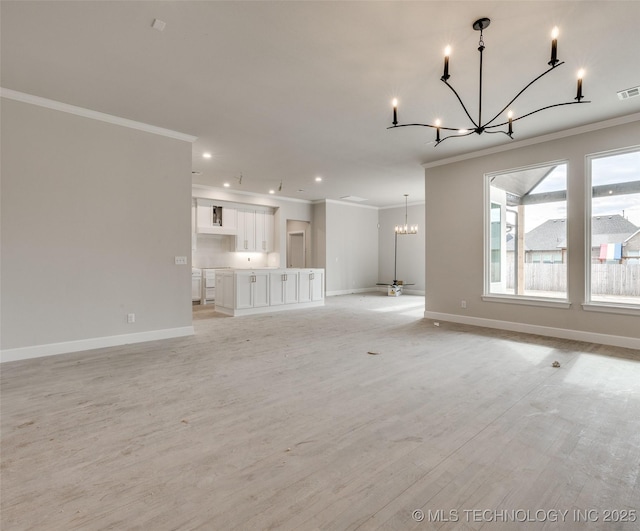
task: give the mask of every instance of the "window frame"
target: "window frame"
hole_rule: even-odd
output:
[[[483,301],[564,309],[571,309],[571,302],[569,298],[569,289],[570,253],[567,249],[567,287],[564,297],[544,297],[527,295],[492,293],[491,266],[492,255],[491,250],[491,208],[494,201],[491,192],[491,179],[496,176],[521,171],[551,166],[565,165],[567,176],[565,183],[567,215],[566,220],[567,234],[569,234],[570,217],[569,212],[569,184],[570,162],[568,158],[530,164],[523,166],[484,173],[483,200],[483,212],[484,216],[483,231],[483,254],[484,258],[483,269]]]
[[[592,172],[594,160],[611,157],[628,153],[640,152],[640,145],[634,145],[623,148],[619,148],[585,155],[585,175],[586,179],[585,192],[585,217],[584,221],[585,225],[584,259],[585,268],[584,273],[585,282],[584,291],[584,301],[582,305],[583,310],[599,312],[632,315],[640,316],[640,303],[636,304],[632,304],[597,301],[593,301],[591,291],[592,285],[591,281],[592,273],[591,253],[592,233],[592,223],[593,177]]]

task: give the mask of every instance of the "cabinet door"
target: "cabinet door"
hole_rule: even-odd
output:
[[[222,227],[226,229],[237,229],[237,209],[227,207],[223,207],[222,212]]]
[[[311,300],[316,301],[324,299],[324,269],[316,269],[312,270],[310,282],[311,282]]]
[[[286,271],[284,281],[284,292],[285,304],[290,304],[298,302],[298,273],[296,272]]]
[[[255,212],[253,211],[237,210],[237,225],[236,248],[237,251],[256,251],[256,241]]]
[[[198,198],[196,201],[196,229],[198,232],[205,231],[209,230],[213,228],[213,203],[210,201]]]
[[[253,305],[252,296],[253,274],[245,273],[236,273],[235,280],[235,308],[242,309],[251,308]]]
[[[269,272],[261,272],[254,275],[255,279],[253,283],[253,307],[262,307],[269,306]]]
[[[284,272],[280,271],[275,272],[270,272],[269,276],[270,286],[270,304],[273,306],[280,305],[284,304],[284,293],[283,282]]]
[[[299,274],[299,302],[310,302],[312,297],[311,292],[312,286],[312,282],[311,278],[313,273],[308,270],[302,270]]]
[[[201,298],[201,286],[202,286],[200,278],[192,278],[192,301],[199,301]]]

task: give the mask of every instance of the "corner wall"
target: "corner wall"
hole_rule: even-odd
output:
[[[640,329],[637,316],[583,310],[586,260],[585,243],[586,212],[584,206],[588,191],[585,186],[586,155],[640,144],[640,121],[625,124],[428,169],[425,172],[426,224],[429,230],[426,236],[425,260],[426,316],[447,320],[603,343],[640,348]],[[484,273],[483,259],[484,174],[560,159],[568,159],[568,295],[572,306],[568,309],[529,306],[483,301]],[[467,308],[462,310],[460,303],[463,299],[467,301]]]
[[[175,266],[174,256],[190,256],[191,143],[13,100],[2,98],[1,292],[2,361],[191,334],[190,265]],[[128,313],[136,313],[135,323],[127,324]]]
[[[326,228],[326,275],[325,282],[327,295],[338,295],[375,289],[378,277],[378,209],[374,208],[352,205],[336,201],[325,200]]]

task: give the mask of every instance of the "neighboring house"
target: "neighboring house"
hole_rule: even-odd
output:
[[[630,259],[640,261],[640,228],[635,225],[621,215],[593,216],[592,221],[592,262],[618,261],[622,263]],[[525,263],[566,263],[567,248],[566,239],[566,219],[553,219],[548,220],[525,234]],[[514,239],[507,236],[507,247],[508,259],[513,260],[514,244]]]

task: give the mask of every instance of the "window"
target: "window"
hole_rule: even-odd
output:
[[[486,180],[489,215],[486,240],[488,245],[487,284],[484,294],[526,299],[547,299],[567,301],[567,232],[566,228],[567,200],[567,163],[562,161],[486,175]]]
[[[589,222],[587,253],[587,301],[599,304],[640,308],[640,147],[587,157],[591,191],[588,209]]]

